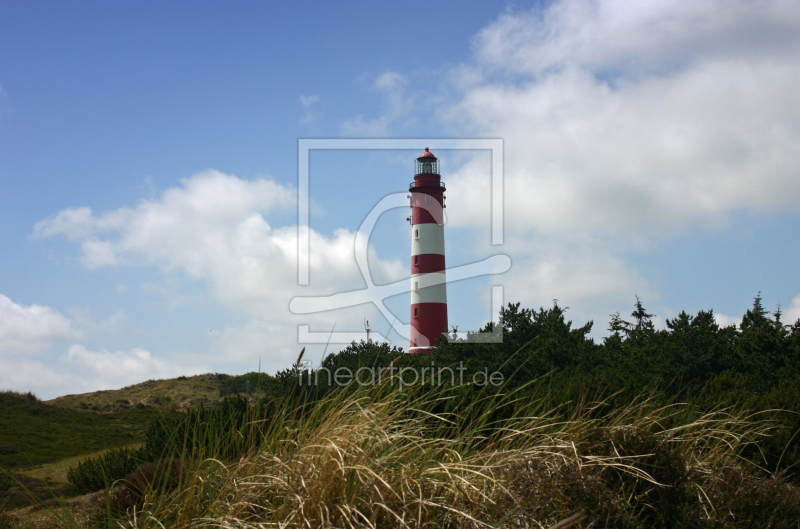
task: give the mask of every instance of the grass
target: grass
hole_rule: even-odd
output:
[[[230,383],[235,377],[222,374],[205,374],[196,376],[162,380],[151,380],[116,390],[105,390],[82,394],[62,396],[48,401],[48,404],[64,408],[97,411],[124,411],[133,409],[154,408],[165,410],[185,409],[200,403],[211,405],[219,399],[220,389]]]
[[[703,415],[687,405],[657,406],[644,397],[604,415],[600,402],[567,403],[571,411],[543,409],[542,402],[482,391],[466,402],[455,389],[421,389],[402,392],[383,386],[336,392],[308,409],[303,400],[283,403],[279,413],[263,424],[267,434],[263,442],[236,460],[224,461],[208,457],[215,450],[184,452],[181,460],[158,463],[109,492],[105,509],[97,508],[95,522],[100,526],[138,529],[208,527],[243,529],[270,527],[319,529],[326,528],[631,527],[796,527],[800,516],[800,491],[777,476],[770,476],[740,457],[744,449],[767,436],[771,426],[726,409]],[[82,526],[77,522],[65,522],[68,527]]]
[[[153,409],[135,409],[124,412],[98,413],[57,407],[42,402],[34,397],[14,392],[0,392],[0,469],[22,470],[79,455],[86,454],[112,447],[136,444],[143,442],[144,431],[152,419],[163,412]]]
[[[800,517],[800,490],[780,476],[770,475],[741,456],[769,435],[772,425],[728,408],[705,413],[685,404],[657,405],[655,395],[645,395],[617,409],[588,399],[551,409],[541,400],[515,392],[507,394],[461,387],[417,387],[398,392],[397,386],[381,385],[336,391],[313,403],[301,397],[286,398],[271,416],[258,415],[251,406],[250,427],[217,431],[210,443],[198,445],[175,438],[180,458],[162,460],[141,468],[103,493],[61,500],[55,494],[37,507],[0,515],[0,527],[125,527],[131,529],[213,527],[231,529],[252,529],[268,527],[317,529],[350,528],[592,528],[604,527],[797,528]],[[219,458],[233,442],[244,449],[231,459]]]
[[[38,479],[47,480],[58,483],[67,483],[67,472],[69,468],[74,467],[79,463],[89,458],[98,458],[113,449],[109,448],[95,452],[67,458],[43,465],[24,470],[17,473],[31,478]],[[131,445],[130,447],[135,448],[141,445]]]
[[[73,527],[88,528],[97,526],[99,507],[102,503],[102,493],[93,493],[72,497],[68,499],[51,496],[48,500],[11,511],[0,511],[0,529],[65,529]],[[65,517],[63,513],[66,509],[70,512],[69,516]]]

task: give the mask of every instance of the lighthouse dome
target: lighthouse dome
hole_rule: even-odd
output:
[[[418,159],[429,158],[436,159],[436,157],[430,152],[428,147],[425,147],[425,148],[424,152],[420,155]]]

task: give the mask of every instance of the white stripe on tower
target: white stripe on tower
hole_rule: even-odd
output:
[[[424,223],[412,226],[412,249],[411,256],[415,256],[427,254],[445,255],[444,242],[444,227],[436,223]]]
[[[412,306],[420,303],[446,303],[446,280],[445,273],[430,273],[428,274],[416,274],[411,277],[412,286],[411,295],[411,302]]]
[[[440,178],[437,159],[426,146],[425,152],[417,159],[414,181],[410,186],[412,214],[411,219],[412,250],[411,301],[411,326],[412,330],[410,352],[432,352],[442,333],[447,331],[447,309],[443,213],[445,188]]]

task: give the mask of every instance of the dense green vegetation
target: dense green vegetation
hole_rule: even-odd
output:
[[[101,413],[61,408],[43,403],[30,393],[25,394],[9,391],[0,392],[0,468],[17,470],[65,458],[97,451],[105,448],[135,444],[143,441],[147,426],[160,412],[150,409],[136,409],[123,412]]]
[[[287,382],[285,400],[255,402],[242,396],[227,398],[218,409],[196,409],[177,422],[161,421],[149,429],[147,446],[161,449],[160,459],[129,474],[110,494],[99,524],[138,528],[210,526],[241,529],[277,525],[294,528],[375,527],[433,528],[518,527],[563,527],[746,528],[795,527],[800,515],[800,489],[779,476],[771,476],[741,458],[747,449],[762,441],[769,426],[734,410],[705,413],[688,404],[661,405],[656,396],[637,396],[624,405],[616,398],[603,402],[584,400],[548,409],[545,380],[502,388],[476,385],[410,385],[402,390],[386,378],[378,384],[323,391],[301,384],[294,368],[273,383]],[[401,355],[382,346],[356,344],[339,362],[363,360],[430,363],[431,357]]]
[[[153,459],[148,453],[141,448],[122,447],[113,449],[97,457],[89,457],[82,461],[75,467],[71,467],[67,473],[67,479],[76,492],[91,492],[105,488],[113,484],[113,482],[132,473],[141,465]]]
[[[609,324],[610,335],[599,344],[589,337],[593,321],[578,327],[566,318],[566,310],[555,303],[551,309],[530,310],[513,303],[501,311],[502,344],[462,343],[456,340],[441,344],[435,355],[403,355],[401,350],[382,344],[355,343],[337,354],[327,357],[319,370],[309,374],[295,366],[270,377],[253,373],[238,378],[240,386],[247,379],[250,388],[257,387],[272,400],[287,393],[313,401],[342,386],[334,380],[336,371],[354,374],[362,368],[360,383],[374,382],[370,377],[396,375],[404,369],[406,385],[427,368],[426,384],[432,384],[430,374],[448,366],[455,369],[455,383],[467,383],[445,407],[448,412],[467,405],[488,376],[496,372],[497,392],[521,389],[526,398],[539,399],[568,413],[573,404],[587,400],[606,400],[606,406],[597,413],[627,404],[643,393],[654,392],[661,403],[685,402],[704,412],[732,406],[754,413],[760,419],[772,421],[771,436],[749,454],[770,471],[784,470],[797,479],[800,461],[800,320],[789,325],[782,322],[780,309],[769,315],[758,296],[738,326],[719,327],[711,310],[692,315],[684,312],[666,322],[666,330],[655,329],[651,316],[638,298],[629,321],[614,313]],[[452,371],[446,370],[433,383],[452,381]],[[344,376],[349,383],[345,391],[352,391],[360,384]],[[491,323],[483,331],[493,330]]]
[[[575,328],[565,317],[565,310],[556,304],[550,309],[530,310],[511,305],[502,312],[503,345],[447,344],[441,348],[438,361],[453,362],[464,359],[469,365],[504,372],[511,387],[542,376],[547,382],[547,396],[554,404],[574,401],[586,395],[615,395],[611,405],[623,405],[646,390],[656,390],[662,402],[687,402],[704,411],[733,406],[759,414],[759,418],[774,421],[771,436],[751,456],[762,458],[761,462],[769,471],[786,470],[797,476],[800,457],[800,320],[788,326],[782,322],[780,309],[768,315],[758,296],[743,318],[741,326],[719,327],[711,311],[702,311],[694,315],[683,312],[666,322],[667,329],[655,330],[651,317],[637,298],[630,322],[614,314],[608,329],[613,333],[599,344],[587,337],[593,322]],[[542,395],[543,387],[530,389]],[[502,365],[518,351],[515,359]]]
[[[502,344],[460,343],[455,340],[442,344],[435,355],[408,355],[385,344],[354,343],[340,352],[328,356],[317,371],[303,371],[296,365],[273,376],[255,372],[233,378],[220,390],[221,394],[243,393],[258,399],[254,409],[245,397],[227,397],[217,408],[196,407],[180,417],[158,419],[149,426],[145,447],[134,457],[140,461],[198,453],[233,460],[259,444],[271,426],[314,409],[314,404],[332,392],[353,393],[363,384],[375,384],[379,376],[389,380],[391,387],[401,390],[422,376],[426,385],[449,384],[448,398],[430,413],[456,413],[468,416],[487,388],[496,393],[514,392],[520,402],[538,401],[545,409],[558,409],[565,418],[587,401],[604,401],[593,409],[598,416],[628,405],[643,394],[652,394],[655,402],[664,405],[683,401],[695,414],[735,407],[771,424],[770,436],[744,453],[770,472],[784,471],[791,479],[797,479],[800,443],[800,323],[784,325],[779,311],[768,315],[758,296],[743,318],[741,326],[719,327],[710,310],[691,315],[684,312],[667,321],[667,329],[657,330],[642,303],[637,299],[629,322],[615,313],[610,324],[611,335],[599,343],[588,337],[593,322],[575,328],[558,303],[549,309],[530,310],[513,303],[501,311]],[[494,409],[489,424],[517,414],[518,406],[512,403]],[[344,384],[336,384],[336,372],[359,373],[359,383],[344,376]],[[124,477],[123,471],[104,474],[104,479]],[[256,424],[249,422],[254,414],[260,419]],[[496,384],[486,384],[489,375]],[[457,427],[450,434],[461,435]],[[103,484],[98,477],[92,483]]]
[[[589,337],[592,321],[576,328],[559,305],[532,311],[512,303],[501,312],[502,344],[464,343],[454,339],[442,343],[434,355],[408,355],[386,344],[354,343],[309,372],[297,364],[274,375],[251,373],[228,379],[218,392],[226,397],[215,406],[199,405],[179,415],[151,415],[142,446],[135,450],[120,449],[83,462],[69,472],[75,490],[99,490],[120,479],[124,489],[111,496],[111,517],[127,517],[131,509],[147,508],[178,528],[190,524],[193,516],[216,516],[225,511],[255,522],[292,516],[310,526],[328,527],[332,524],[292,502],[298,497],[320,506],[340,505],[339,525],[369,516],[387,523],[393,519],[369,506],[387,493],[407,487],[442,487],[440,501],[463,505],[464,519],[431,503],[416,505],[414,495],[394,501],[399,512],[425,511],[434,526],[459,526],[472,515],[493,523],[501,519],[503,508],[517,517],[517,525],[535,521],[550,524],[573,517],[611,527],[793,527],[800,514],[800,323],[783,324],[779,310],[768,314],[758,296],[739,326],[719,327],[711,311],[678,315],[658,330],[638,297],[628,320],[615,313],[610,322],[611,335],[598,343]],[[496,507],[486,512],[487,503],[461,490],[467,481],[490,496]],[[349,468],[338,443],[352,444],[346,454],[371,453],[373,443],[386,451],[357,457]],[[458,462],[471,459],[485,466],[479,479]],[[204,495],[188,496],[185,480],[196,480]],[[330,473],[344,472],[341,491],[326,481]],[[410,456],[416,458],[408,469],[415,477],[395,473]],[[16,395],[17,405],[44,406],[33,398]],[[163,482],[157,495],[147,494],[148,480]],[[249,501],[258,501],[262,512],[239,511]],[[455,465],[430,483],[442,463]],[[238,488],[242,478],[259,491]],[[146,506],[147,498],[158,498],[158,505]],[[228,521],[226,527],[251,527]]]
[[[353,372],[364,366],[414,367],[419,372],[423,367],[463,366],[463,381],[468,383],[457,406],[462,406],[478,386],[470,388],[470,382],[485,383],[486,377],[478,372],[503,374],[498,390],[506,392],[519,388],[530,398],[542,400],[552,407],[562,407],[567,414],[573,404],[590,399],[608,401],[600,413],[616,406],[624,406],[643,393],[655,393],[660,403],[686,402],[703,412],[734,406],[758,415],[759,419],[773,421],[771,436],[749,454],[771,472],[784,470],[797,479],[800,468],[800,319],[789,326],[782,321],[780,309],[769,315],[758,296],[738,326],[719,327],[711,310],[692,315],[684,312],[666,322],[666,330],[656,330],[651,317],[637,297],[629,322],[617,314],[612,315],[609,330],[613,333],[598,344],[589,335],[593,321],[578,327],[566,318],[566,310],[555,303],[552,308],[532,310],[513,303],[501,311],[502,344],[460,343],[456,340],[441,345],[435,355],[403,355],[385,345],[354,344],[322,363],[331,371],[344,366]],[[304,387],[309,378],[293,368],[277,374],[276,381],[298,394],[304,390],[319,397],[334,388],[327,376],[313,375],[312,387]],[[449,372],[445,372],[444,381],[451,379]],[[491,323],[481,331],[493,330]]]

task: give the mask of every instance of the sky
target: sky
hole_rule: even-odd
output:
[[[365,322],[396,346],[409,346],[392,325],[409,322],[408,292],[388,297],[391,322],[370,303],[310,314],[293,313],[291,300],[366,288],[354,254],[360,225],[385,196],[407,192],[415,159],[428,144],[439,158],[447,193],[446,249],[448,268],[500,255],[511,258],[508,272],[448,283],[449,324],[470,331],[498,318],[491,305],[492,286],[503,286],[503,301],[538,309],[558,302],[577,326],[593,320],[592,337],[603,339],[612,313],[631,314],[637,295],[660,328],[677,313],[713,309],[720,325],[737,324],[759,292],[768,311],[781,310],[785,324],[800,319],[800,4],[788,1],[741,1],[365,2],[0,2],[0,389],[31,391],[44,398],[121,387],[150,379],[207,373],[275,372],[293,364],[303,346],[313,363],[346,344],[303,342],[301,325],[318,334],[363,331]],[[408,209],[383,212],[369,238],[369,274],[378,285],[406,280],[410,273]],[[308,154],[310,284],[300,285],[298,271],[299,144],[302,139],[416,139],[379,149],[317,149]],[[503,244],[492,243],[492,152],[464,147],[435,150],[442,140],[502,139]]]

